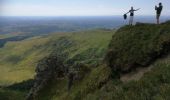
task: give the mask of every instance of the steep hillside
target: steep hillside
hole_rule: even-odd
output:
[[[84,62],[88,64],[92,64],[96,65],[104,56],[105,53],[107,49],[107,46],[114,32],[113,30],[105,30],[99,29],[97,30],[85,31],[81,32],[65,33],[58,33],[47,36],[42,36],[30,38],[20,41],[14,41],[8,42],[3,46],[5,47],[0,48],[0,57],[1,55],[0,64],[0,86],[4,86],[15,83],[21,82],[25,80],[32,79],[35,74],[35,69],[37,64],[39,60],[47,56],[53,52],[57,52],[58,54],[65,55],[64,57],[65,59],[65,63],[71,64],[71,65],[75,63],[75,61],[78,62]],[[1,38],[5,39],[10,37],[12,36],[5,35],[1,35]]]
[[[123,83],[122,81],[114,79],[112,79],[100,88],[98,88],[93,92],[88,94],[87,93],[85,98],[82,98],[82,100],[122,100],[169,100],[170,98],[170,94],[169,96],[170,90],[170,56],[169,56],[156,62],[151,65],[149,65],[153,67],[150,72],[145,73],[143,77],[139,80],[137,81],[133,80]],[[57,99],[52,99],[55,100]],[[68,100],[70,100],[69,98]],[[75,98],[74,100],[76,100]]]
[[[24,82],[14,84],[6,87],[0,87],[0,100],[25,100],[25,99],[28,94],[31,87],[33,86],[34,80],[28,80],[26,81],[22,81]]]
[[[155,100],[159,99],[164,100],[168,100],[170,99],[169,95],[170,89],[170,60],[170,56],[167,57],[158,61],[151,65],[153,68],[152,70],[146,73],[145,74],[139,81],[131,81],[124,83],[117,79],[114,79],[110,77],[111,73],[111,69],[109,69],[109,67],[104,66],[100,66],[91,70],[90,72],[86,72],[86,76],[82,80],[78,80],[74,81],[74,83],[70,91],[68,91],[68,82],[67,77],[62,79],[53,80],[48,83],[45,88],[44,88],[40,91],[38,97],[37,95],[36,100],[100,100],[98,99],[105,100],[143,100],[147,99],[151,100]]]
[[[124,72],[128,72],[135,69],[137,67],[143,67],[147,66],[157,59],[169,53],[170,49],[170,22],[165,23],[160,25],[144,24],[138,24],[134,27],[128,26],[123,27],[117,31],[117,32],[113,37],[111,42],[109,46],[109,50],[107,55],[106,58],[107,63],[114,71],[123,73]]]
[[[44,85],[41,86],[41,88],[37,88],[35,85],[41,81],[36,81],[32,89],[35,90],[28,100],[34,99],[37,100],[169,100],[170,98],[169,94],[170,90],[170,58],[169,54],[170,46],[170,22],[167,22],[160,25],[144,24],[138,24],[134,26],[126,26],[119,29],[113,36],[109,46],[108,52],[105,57],[104,62],[95,67],[94,66],[90,66],[85,63],[74,64],[73,66],[66,66],[67,71],[64,71],[63,77],[48,78],[44,78],[45,75],[49,75],[51,77],[55,76],[55,72],[57,77],[58,74],[59,76],[59,72],[53,70],[53,67],[50,67],[49,64],[56,63],[57,60],[51,61],[54,55],[50,55],[49,58],[43,58],[49,63],[41,65],[43,73],[38,72],[36,76],[36,80],[47,80]],[[151,69],[145,73],[140,79],[136,80],[131,80],[123,83],[120,79],[120,75],[124,75],[124,73],[128,73],[140,67],[151,67]],[[56,58],[61,57],[56,54]],[[37,70],[40,69],[38,65]],[[42,60],[41,64],[45,60]],[[57,66],[56,68],[61,68]]]

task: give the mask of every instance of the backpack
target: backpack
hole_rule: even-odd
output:
[[[157,8],[159,7],[155,6],[155,10],[159,9]]]
[[[125,14],[123,16],[125,21],[127,19],[127,15]]]

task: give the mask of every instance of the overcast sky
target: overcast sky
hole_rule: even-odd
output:
[[[155,13],[154,6],[160,2],[162,2],[164,6],[163,13],[163,15],[170,15],[170,0],[0,0],[1,5],[0,6],[0,15],[3,16],[97,16],[118,15],[122,15],[129,10],[131,6],[134,6],[134,8],[141,8],[141,10],[137,12],[136,11],[136,15],[154,15]]]

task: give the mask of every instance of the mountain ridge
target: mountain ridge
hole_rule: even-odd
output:
[[[35,96],[35,100],[64,100],[62,99],[69,100],[96,100],[100,99],[111,100],[142,100],[145,98],[151,98],[149,99],[154,100],[157,98],[162,98],[166,99],[170,97],[167,95],[162,96],[162,93],[166,92],[167,93],[170,89],[168,88],[170,80],[168,79],[170,76],[168,72],[170,68],[169,57],[166,58],[160,62],[153,64],[156,60],[169,54],[170,40],[170,32],[169,28],[170,26],[170,22],[167,22],[159,25],[147,24],[138,24],[134,26],[126,26],[119,29],[113,36],[111,41],[109,45],[108,52],[105,57],[104,62],[97,66],[93,68],[86,66],[84,68],[90,70],[90,72],[86,70],[78,70],[73,68],[73,72],[68,72],[64,79],[60,80],[56,79],[52,79],[52,84],[51,82],[46,86]],[[124,74],[124,72],[128,73],[139,67],[148,67],[149,64],[155,66],[149,71],[145,74],[137,81],[132,80],[124,84],[120,79],[120,74]],[[156,94],[152,94],[155,92],[153,85],[155,84],[157,90],[161,89],[160,85],[164,87],[164,91],[159,91],[158,90]],[[73,78],[78,75],[84,75],[84,79],[78,80]],[[69,86],[71,80],[71,90],[67,91],[67,87]],[[75,73],[70,80],[69,73]],[[82,65],[73,65],[81,69]],[[140,93],[138,89],[143,89]],[[145,84],[149,86],[145,88]],[[148,78],[153,76],[153,79]],[[164,86],[165,83],[168,86]],[[167,64],[162,62],[167,62]],[[80,73],[82,71],[85,73]],[[162,73],[165,71],[167,73]],[[81,74],[77,74],[77,72]]]
[[[115,30],[96,30],[79,32],[75,32],[67,34],[50,35],[51,38],[45,36],[41,37],[36,37],[29,39],[23,40],[24,44],[19,41],[17,43],[11,42],[12,43],[7,43],[4,47],[0,49],[0,53],[7,48],[11,47],[11,50],[14,50],[11,46],[16,45],[15,50],[17,50],[22,47],[17,45],[18,43],[25,45],[27,42],[30,46],[33,43],[37,43],[38,45],[33,46],[34,50],[39,50],[36,55],[41,55],[36,64],[31,66],[32,67],[31,71],[35,70],[35,66],[37,66],[36,70],[35,81],[25,81],[20,84],[14,84],[6,88],[0,87],[0,97],[10,100],[13,98],[13,100],[22,100],[27,96],[27,100],[101,100],[147,100],[145,99],[154,100],[161,99],[165,100],[169,100],[170,98],[168,94],[170,91],[170,59],[169,55],[170,37],[170,21],[158,25],[142,23],[138,23],[134,26],[125,26],[121,28],[115,32]],[[138,68],[148,68],[152,67],[151,69],[143,73],[137,80],[128,78],[130,79],[127,81],[122,81],[121,77],[127,74],[136,72]],[[11,61],[16,62],[12,59],[4,60],[4,59],[0,62],[7,62]],[[29,89],[25,87],[33,86],[31,90],[28,94]],[[29,46],[22,51],[26,51],[30,49]],[[34,56],[32,56],[30,61],[33,61]],[[50,52],[46,53],[45,50],[50,50]],[[18,55],[23,52],[18,51]],[[34,41],[30,43],[33,38]],[[23,64],[27,65],[27,63],[23,63]],[[24,79],[30,79],[29,77]],[[44,48],[43,50],[40,48]]]

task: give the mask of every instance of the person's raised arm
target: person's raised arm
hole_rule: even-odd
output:
[[[137,11],[141,9],[139,8],[137,9],[133,11]]]
[[[130,11],[128,12],[124,14],[126,14],[130,13]]]

